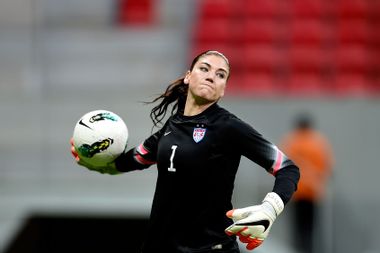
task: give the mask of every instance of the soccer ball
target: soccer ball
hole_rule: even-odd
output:
[[[120,116],[110,111],[104,110],[95,110],[87,113],[78,120],[74,128],[73,139],[74,146],[81,161],[94,167],[99,167],[106,166],[120,155],[126,148],[128,140],[128,129],[125,123]]]

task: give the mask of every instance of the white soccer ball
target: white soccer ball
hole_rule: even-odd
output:
[[[80,160],[94,167],[106,166],[120,155],[125,149],[127,145],[129,135],[128,134],[128,129],[125,123],[120,116],[110,111],[104,110],[95,110],[87,113],[79,119],[74,128],[73,139],[74,146],[80,158]]]

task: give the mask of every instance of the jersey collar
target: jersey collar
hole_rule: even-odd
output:
[[[176,123],[198,123],[207,125],[208,123],[208,118],[211,114],[212,116],[214,112],[220,108],[218,104],[216,103],[214,103],[204,111],[199,114],[191,116],[187,116],[183,115],[183,113],[178,112],[173,119]]]

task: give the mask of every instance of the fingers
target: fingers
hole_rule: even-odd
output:
[[[253,207],[249,207],[245,208],[242,208],[229,210],[226,214],[227,217],[233,219],[234,223],[235,222],[242,219],[246,218],[254,209]]]
[[[240,226],[236,226],[236,224],[234,224],[225,229],[226,234],[231,236],[232,235],[236,234],[243,230],[244,230],[245,227]],[[233,210],[229,210],[226,214],[227,217],[232,219],[235,223],[236,219],[236,217],[238,213],[239,209],[231,209]]]
[[[76,150],[75,150],[73,138],[70,139],[71,148],[71,152],[77,163],[78,161],[79,163],[80,159],[79,156]]]
[[[75,147],[73,138],[70,138],[70,142],[71,148],[70,148],[72,156],[74,157],[77,164],[87,168],[88,169],[92,171],[95,171],[102,174],[107,174],[114,175],[119,174],[119,170],[118,172],[115,166],[114,169],[110,164],[102,166],[94,166],[89,163],[86,162],[85,159],[80,159],[80,157]]]
[[[251,241],[247,244],[246,248],[249,250],[252,250],[259,246],[263,243],[263,240],[257,239],[251,239]]]
[[[252,234],[250,230],[249,230],[247,226],[244,226],[232,225],[226,229],[225,232],[229,235],[236,235],[240,237],[240,239],[246,240],[243,238],[248,238],[252,236]],[[244,241],[240,240],[243,242],[246,242]]]
[[[247,244],[246,247],[248,250],[252,250],[262,244],[263,240],[258,239],[251,236],[253,235],[248,232],[248,227],[244,226],[237,226],[233,225],[228,228],[227,228],[225,232],[229,235],[236,235],[242,243],[246,243]]]
[[[226,213],[227,217],[232,219],[234,223],[228,227],[225,231],[227,235],[236,235],[242,243],[245,243],[248,250],[254,249],[262,244],[264,239],[266,238],[270,229],[272,222],[276,218],[269,215],[265,205],[263,204],[242,208],[230,210]]]
[[[250,239],[250,234],[244,234],[244,231],[247,230],[247,227],[244,227],[242,230],[237,233],[237,237],[238,236],[240,241],[244,243],[250,243],[252,239],[251,237]]]
[[[230,226],[224,231],[229,235],[233,235],[236,234],[236,235],[242,232],[243,231],[248,227],[244,226],[238,226],[234,224]]]
[[[232,218],[233,217],[233,213],[235,209],[231,209],[233,210],[229,210],[226,214],[226,215],[228,218]]]

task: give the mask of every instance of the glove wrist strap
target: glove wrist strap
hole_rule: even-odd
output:
[[[281,198],[278,194],[274,192],[271,192],[267,194],[263,201],[268,203],[273,207],[275,211],[277,216],[282,212],[284,208],[284,204]]]

